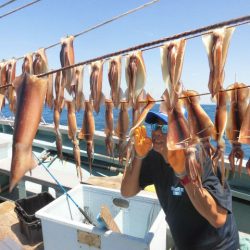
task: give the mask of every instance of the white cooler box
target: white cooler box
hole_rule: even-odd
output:
[[[102,229],[97,226],[90,225],[84,222],[84,217],[70,199],[63,195],[35,213],[37,217],[41,219],[44,244],[45,250],[74,250],[78,249],[87,250],[145,250],[149,249],[154,250],[166,250],[166,231],[167,225],[164,213],[159,204],[158,200],[154,195],[143,192],[132,198],[125,199],[130,205],[126,208],[118,206],[116,201],[123,198],[118,190],[111,189],[100,187],[80,184],[68,192],[71,196],[80,207],[87,211],[89,216],[93,219],[95,224],[98,224],[96,219],[100,211],[102,205],[106,205],[109,209],[117,225],[122,233],[118,233]]]

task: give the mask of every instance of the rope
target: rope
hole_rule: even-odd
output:
[[[138,45],[136,46],[125,49],[115,52],[111,53],[81,62],[55,70],[53,70],[43,74],[37,75],[38,77],[42,77],[51,74],[68,69],[76,67],[81,65],[88,64],[89,64],[96,61],[110,58],[114,56],[120,55],[124,55],[132,51],[134,51],[149,47],[151,47],[147,49],[153,49],[155,45],[161,44],[165,42],[174,40],[182,38],[191,39],[205,34],[214,29],[226,26],[230,26],[230,27],[242,25],[248,23],[250,23],[250,16],[246,16],[238,18],[237,18],[226,21],[211,25],[200,28],[194,30],[188,31],[181,33],[168,37]]]
[[[7,2],[1,5],[0,4],[0,8],[2,8],[13,2],[17,1],[15,0],[11,0]]]
[[[34,1],[22,6],[15,9],[0,16],[0,19],[4,17],[20,10],[36,3],[42,0],[36,0]]]

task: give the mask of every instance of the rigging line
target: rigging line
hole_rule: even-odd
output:
[[[188,31],[171,36],[149,42],[125,49],[115,52],[111,53],[81,62],[61,68],[54,70],[36,76],[41,77],[51,74],[68,69],[76,67],[82,65],[91,63],[96,61],[110,58],[114,56],[127,54],[129,52],[142,49],[146,47],[150,47],[169,41],[194,35],[197,35],[198,33],[202,33],[210,31],[214,29],[226,26],[240,25],[238,24],[241,23],[245,24],[250,21],[250,16],[246,16],[238,18],[237,18],[222,22],[207,26],[200,28],[194,30]]]
[[[212,30],[210,30],[210,31],[194,35],[190,36],[184,39],[187,39],[185,40],[193,39],[199,37],[203,35],[206,35],[212,33]],[[235,27],[243,25],[250,23],[250,20],[246,21],[241,23],[228,26],[226,27],[228,28]],[[140,51],[145,51],[161,47],[162,45],[162,43],[160,44],[146,48],[147,49],[143,49]]]
[[[72,36],[76,37],[80,36],[98,28],[99,28],[109,23],[119,19],[123,17],[133,13],[137,11],[155,3],[159,1],[160,0],[154,0],[152,1],[147,3],[139,6],[126,12],[114,17],[113,17],[110,19],[95,25],[89,28],[74,35]],[[61,42],[56,42],[58,43],[55,43],[46,47],[45,46],[45,50],[49,49],[61,44]],[[18,58],[16,59],[18,60],[25,58],[23,56]]]
[[[0,16],[0,19],[4,17],[20,10],[36,3],[42,0],[36,0],[34,1],[22,6],[15,9]]]
[[[13,2],[18,1],[16,0],[11,0],[5,3],[0,5],[0,8],[2,8]]]
[[[211,93],[209,92],[205,93],[197,94],[186,96],[181,96],[177,98],[179,99],[184,99],[194,97],[207,95],[211,95]],[[250,87],[250,85],[245,85],[247,86],[238,87],[229,89],[219,90],[219,92],[224,92],[231,91],[239,89],[248,88]],[[152,101],[146,100],[137,101],[140,103],[158,102],[162,102],[166,100],[163,99],[160,99]],[[124,101],[127,102],[129,101]]]

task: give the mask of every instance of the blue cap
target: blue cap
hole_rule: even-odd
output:
[[[149,124],[153,124],[158,122],[160,119],[164,124],[168,124],[168,118],[167,114],[160,112],[149,111],[145,119],[145,122]]]

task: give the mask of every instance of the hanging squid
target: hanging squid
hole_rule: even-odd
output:
[[[0,65],[0,86],[5,86],[7,83],[6,74],[7,76],[6,71],[6,62],[1,62]],[[5,98],[7,94],[7,89],[5,88],[1,88],[0,91],[0,110],[2,110],[2,109],[5,105]]]
[[[136,101],[138,97],[143,90],[145,86],[146,78],[146,70],[144,61],[142,56],[142,52],[141,51],[137,51],[128,55],[126,58],[126,65],[125,72],[126,70],[126,75],[125,75],[128,88],[127,89],[127,100],[129,101],[129,105],[131,105],[131,103],[133,108],[136,104]]]
[[[54,128],[56,136],[56,141],[57,153],[58,157],[61,161],[63,160],[62,145],[62,136],[59,128],[60,124],[60,117],[64,103],[61,92],[62,92],[63,88],[61,85],[61,75],[62,75],[61,71],[59,71],[56,73],[55,82],[55,91],[54,110],[54,117],[53,115],[54,121]]]
[[[120,87],[121,81],[121,56],[118,56],[111,58],[109,62],[108,77],[109,82],[111,90],[111,94],[110,92],[111,98],[115,107],[116,108],[118,108],[120,104],[120,102],[122,95],[122,91]]]
[[[214,121],[215,129],[215,138],[214,138],[217,143],[217,147],[215,152],[212,157],[213,167],[215,171],[215,173],[220,159],[221,161],[221,169],[222,175],[223,177],[225,173],[224,158],[225,140],[224,142],[223,136],[225,131],[227,120],[227,111],[228,93],[225,91],[220,91],[215,95],[216,101],[216,102],[215,123]]]
[[[16,90],[17,94],[17,108],[15,116],[14,130],[13,134],[12,155],[11,165],[10,186],[9,190],[12,191],[15,186],[21,179],[25,173],[35,167],[37,164],[32,155],[32,143],[37,131],[41,118],[45,96],[47,88],[46,80],[32,76],[24,72],[22,75],[16,78],[13,84]]]
[[[74,52],[73,42],[74,40],[74,36],[69,36],[69,37],[61,39],[61,44],[60,59],[61,65],[62,67],[66,67],[74,64],[75,63]],[[66,88],[69,93],[69,94],[74,93],[75,95],[75,86],[73,81],[74,77],[74,68],[68,68],[70,69],[63,70],[62,73],[62,83],[64,88]]]
[[[167,88],[170,100],[170,106],[173,107],[176,101],[174,97],[180,96],[181,90],[182,92],[182,87],[180,81],[180,80],[182,69],[184,58],[186,44],[186,40],[182,39],[180,40],[172,41],[167,43],[161,47],[161,60],[162,76]]]
[[[16,59],[13,59],[8,62],[7,61],[6,70],[6,84],[12,84],[16,76]],[[14,113],[16,112],[16,92],[13,85],[9,87],[8,86],[7,97],[9,102],[9,106],[10,110]]]
[[[107,153],[109,156],[114,158],[114,150],[113,133],[114,133],[113,128],[113,109],[114,105],[112,101],[113,100],[106,99],[105,102],[106,109],[105,112],[105,133],[106,135],[105,142]]]
[[[250,103],[248,103],[248,106],[244,116],[240,130],[239,139],[239,143],[247,144],[250,145]]]
[[[75,90],[75,97],[76,109],[78,112],[82,109],[84,108],[84,102],[83,85],[83,73],[84,67],[85,66],[81,65],[75,68],[74,80]]]
[[[40,48],[34,55],[34,59],[35,58],[32,65],[33,69],[33,73],[36,75],[41,74],[48,72],[48,62],[46,54],[44,48]]]
[[[75,111],[75,103],[66,101],[67,112],[68,124],[68,136],[71,141],[72,141],[73,147],[73,153],[76,166],[77,174],[77,175],[81,182],[82,181],[82,177],[81,160],[80,153],[79,142],[77,139],[77,125]]]
[[[103,72],[103,61],[98,61],[91,64],[90,84],[90,99],[94,100],[93,101],[93,107],[96,113],[98,114],[100,110],[100,105],[105,102],[105,98],[102,92],[102,88]]]
[[[230,40],[235,28],[229,28],[225,28],[215,29],[211,34],[205,35],[202,36],[202,39],[205,46],[208,57],[210,72],[208,86],[210,92],[213,98],[218,92],[218,91],[223,89],[224,75],[224,69],[229,46]]]
[[[22,73],[26,73],[24,72],[31,74],[31,75],[34,74],[33,71],[33,53],[29,53],[25,55],[24,58],[22,66]]]
[[[238,141],[240,130],[247,108],[248,102],[249,90],[248,88],[241,88],[241,87],[246,87],[246,85],[242,83],[235,83],[228,87],[228,89],[232,89],[233,90],[229,91],[230,99],[230,109],[227,122],[226,130],[226,134],[228,139],[232,145],[232,149],[230,154],[229,155],[229,160],[232,171],[234,173],[237,159],[239,161],[239,165],[238,168],[239,174],[241,174],[242,164],[244,156],[244,153],[242,149],[241,150],[241,145]],[[240,88],[242,89],[236,89]]]
[[[115,131],[115,135],[119,138],[118,151],[119,157],[119,161],[120,165],[123,165],[123,160],[125,154],[126,156],[126,142],[127,142],[126,138],[127,132],[129,128],[129,121],[128,106],[128,102],[126,101],[121,101],[120,105],[120,110]]]
[[[95,122],[93,114],[93,104],[92,100],[88,101],[89,100],[85,100],[85,105],[84,103],[85,108],[83,120],[82,127],[78,135],[79,140],[80,139],[84,139],[86,141],[87,147],[87,152],[89,164],[90,172],[91,175],[92,173],[92,164],[94,157],[94,144],[93,142],[94,138],[95,126]]]

